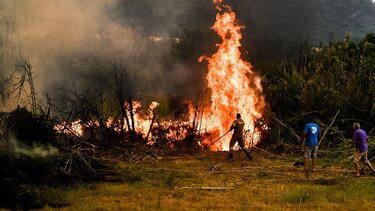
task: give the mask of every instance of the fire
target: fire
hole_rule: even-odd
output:
[[[252,70],[252,66],[249,62],[242,60],[240,50],[242,37],[241,30],[243,27],[237,21],[235,12],[233,12],[230,6],[222,3],[222,0],[213,0],[217,10],[216,21],[212,28],[220,37],[222,41],[218,46],[217,52],[210,57],[202,56],[199,61],[204,59],[208,61],[208,72],[207,76],[208,86],[211,91],[211,107],[204,109],[201,124],[206,124],[208,132],[217,136],[204,141],[209,145],[218,138],[221,134],[225,134],[229,129],[231,124],[235,118],[236,113],[241,113],[242,119],[246,122],[245,129],[246,131],[245,136],[247,145],[256,144],[260,139],[260,131],[256,124],[262,117],[262,113],[265,106],[264,98],[261,94],[262,90],[260,79]],[[211,146],[212,150],[228,150],[229,146],[230,134]]]
[[[158,139],[166,138],[171,141],[170,145],[173,147],[174,142],[179,142],[183,140],[187,137],[190,125],[190,122],[186,121],[161,121],[156,123],[155,118],[154,109],[160,104],[155,101],[151,103],[145,113],[141,111],[142,106],[139,101],[133,101],[133,108],[134,120],[135,132],[142,135],[142,138],[147,139],[147,144],[155,144]],[[89,128],[98,128],[100,125],[98,121],[94,121],[84,122],[80,120],[77,120],[70,123],[65,122],[55,125],[54,129],[58,132],[60,132],[77,137],[90,138],[96,138],[100,139],[103,137],[98,137],[99,134],[92,133],[87,130]],[[109,117],[104,123],[107,128],[113,128],[113,130],[119,133],[121,131],[120,124],[120,120],[116,122],[113,117]],[[128,131],[127,125],[123,125],[123,130]],[[150,133],[155,128],[157,128],[155,134]],[[125,108],[129,108],[128,103],[124,103]],[[127,113],[129,121],[131,121],[129,112]]]
[[[242,119],[246,122],[244,136],[247,147],[259,143],[261,136],[261,130],[265,129],[266,125],[261,122],[265,103],[262,93],[261,80],[252,70],[252,65],[248,62],[242,59],[240,50],[242,37],[241,32],[243,26],[238,23],[235,12],[233,12],[230,6],[223,4],[223,0],[212,0],[218,12],[216,16],[216,21],[212,28],[220,37],[222,42],[217,45],[217,52],[211,56],[202,56],[199,60],[206,60],[208,63],[207,86],[211,91],[211,105],[203,108],[196,109],[190,101],[188,117],[191,121],[159,121],[154,114],[154,110],[159,104],[156,102],[152,102],[147,111],[142,113],[141,109],[142,105],[139,101],[134,101],[132,105],[133,111],[132,110],[133,118],[130,118],[129,105],[124,102],[124,106],[127,110],[127,121],[131,121],[134,119],[134,129],[138,134],[142,134],[142,138],[146,140],[148,144],[154,144],[168,140],[171,147],[178,144],[184,140],[189,140],[194,137],[189,135],[199,133],[204,136],[202,141],[198,143],[201,146],[210,146],[210,150],[229,150],[230,133],[219,140],[218,138],[227,133],[237,113],[241,113]],[[84,123],[78,120],[69,124],[63,123],[54,127],[59,131],[81,137],[85,135],[85,128],[92,126],[99,126],[99,122],[94,122]],[[109,117],[105,123],[105,127],[112,128],[117,132],[121,131],[119,120]],[[125,124],[122,129],[127,132],[128,128]],[[204,131],[203,135],[200,131]]]
[[[147,135],[147,134],[150,129],[151,124],[153,124],[152,119],[155,117],[153,112],[155,108],[160,104],[154,101],[150,104],[146,114],[142,114],[138,111],[143,107],[139,101],[133,101],[133,108],[134,118],[135,132],[142,134],[144,139]],[[56,131],[61,132],[79,137],[83,137],[85,134],[85,129],[93,126],[99,127],[99,121],[90,121],[87,123],[85,123],[80,120],[76,120],[68,124],[65,122],[55,125],[54,127]],[[118,127],[119,123],[114,121],[113,117],[109,117],[105,123],[106,127],[109,128],[113,127],[114,131],[120,132],[122,128]],[[130,117],[128,113],[129,122],[131,121]],[[123,129],[127,130],[126,124]],[[127,103],[125,103],[124,107],[127,107]]]

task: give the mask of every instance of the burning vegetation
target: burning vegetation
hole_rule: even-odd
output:
[[[213,137],[216,138],[221,134],[227,132],[236,114],[240,112],[246,123],[245,127],[246,135],[246,146],[253,144],[257,144],[261,139],[261,130],[266,128],[262,128],[255,124],[260,119],[262,119],[265,105],[260,79],[251,69],[252,67],[250,63],[243,60],[240,51],[242,35],[241,34],[241,26],[236,18],[236,14],[232,10],[230,6],[222,3],[222,1],[214,1],[216,8],[219,12],[216,16],[216,21],[212,28],[220,37],[222,41],[218,46],[217,52],[211,56],[202,56],[200,60],[204,59],[208,61],[208,72],[207,76],[208,86],[211,92],[211,105],[204,109],[199,113],[201,121],[197,126],[199,127],[203,124],[207,132],[214,134]],[[211,149],[222,150],[228,150],[229,138],[223,138],[223,140],[212,145]],[[206,138],[204,142],[210,144],[212,140]]]
[[[189,101],[186,107],[186,113],[185,117],[173,120],[159,120],[154,110],[160,103],[154,102],[143,112],[141,102],[134,99],[132,101],[126,100],[123,107],[122,117],[118,118],[110,116],[100,121],[86,118],[69,122],[58,123],[54,128],[59,132],[68,135],[86,139],[95,139],[100,140],[108,136],[101,132],[110,130],[115,133],[119,133],[123,141],[128,140],[133,143],[146,143],[152,145],[166,144],[171,147],[179,146],[205,148],[212,150],[229,150],[229,136],[224,137],[220,140],[217,139],[229,130],[231,124],[235,117],[236,113],[240,113],[245,121],[245,138],[246,148],[257,144],[261,139],[262,133],[266,128],[266,124],[263,119],[263,114],[265,107],[265,101],[262,94],[261,79],[252,70],[252,65],[241,57],[241,29],[243,28],[238,21],[235,13],[230,6],[225,4],[221,1],[213,1],[217,10],[216,21],[212,27],[221,39],[221,43],[217,44],[217,51],[211,56],[200,56],[199,61],[207,60],[208,64],[208,73],[206,77],[210,99],[201,106],[193,106],[197,103]]]
[[[353,43],[348,35],[344,41],[333,43],[326,47],[316,47],[304,46],[298,58],[284,58],[275,68],[261,76],[256,74],[252,65],[242,55],[242,26],[232,8],[221,0],[213,0],[217,14],[215,22],[211,28],[219,40],[212,54],[194,57],[190,62],[197,66],[204,66],[204,88],[193,101],[187,96],[177,100],[165,99],[159,100],[152,82],[148,81],[144,64],[151,66],[155,65],[150,58],[127,46],[123,38],[132,38],[135,46],[140,48],[139,39],[145,39],[147,44],[161,47],[169,41],[185,50],[182,57],[189,58],[193,48],[188,48],[199,38],[193,30],[187,33],[189,39],[179,38],[167,39],[157,36],[140,36],[135,25],[128,29],[113,27],[103,35],[92,36],[96,39],[103,38],[105,42],[96,46],[97,51],[81,52],[72,61],[60,85],[53,92],[53,98],[47,95],[44,103],[38,96],[33,60],[26,57],[16,60],[10,80],[1,78],[1,96],[16,95],[23,105],[12,111],[0,113],[0,181],[0,190],[13,190],[12,195],[0,191],[0,207],[25,209],[43,207],[44,200],[38,205],[33,204],[37,196],[42,194],[32,192],[33,186],[79,181],[110,180],[116,173],[114,165],[119,160],[135,164],[149,158],[159,159],[173,153],[205,151],[228,151],[230,138],[229,134],[232,123],[238,112],[245,123],[243,134],[246,148],[254,149],[256,145],[267,143],[271,150],[284,154],[298,150],[295,145],[299,140],[299,132],[309,115],[315,115],[327,136],[321,147],[330,148],[342,143],[346,136],[350,136],[345,128],[349,121],[363,119],[364,126],[370,133],[374,131],[373,124],[375,113],[375,90],[373,68],[375,64],[375,36],[370,34],[357,44]],[[337,112],[348,117],[338,121],[329,119]],[[164,63],[173,63],[169,57]],[[3,93],[7,86],[9,93]],[[362,102],[358,106],[352,102]],[[0,63],[1,67],[5,67],[5,63]],[[220,164],[211,169],[218,168]]]

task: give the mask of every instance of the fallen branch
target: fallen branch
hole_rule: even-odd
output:
[[[126,154],[128,152],[125,152],[121,154],[113,159],[111,160],[113,161],[117,161],[118,160]]]
[[[364,164],[363,168],[359,171],[362,173],[364,173],[364,170],[366,166],[366,164]],[[369,159],[369,163],[370,162],[375,159],[375,157],[371,157],[373,158]]]
[[[285,124],[276,118],[272,118],[275,120],[280,124],[290,130],[292,133],[296,138],[299,143],[300,141],[300,136],[294,132],[294,130],[289,126]]]
[[[133,162],[136,164],[152,156],[150,155],[147,156],[139,159],[138,159],[135,161]]]
[[[88,161],[87,162],[81,154],[78,148],[77,150],[76,150],[71,151],[75,153],[76,153],[87,166],[92,172],[96,173],[96,172],[91,166]]]
[[[273,157],[278,157],[278,156],[271,153],[261,148],[259,148],[255,146],[252,147],[254,148],[261,151],[266,153],[267,154]]]
[[[211,187],[207,186],[209,187],[176,187],[176,189],[194,189],[209,190],[225,190],[234,189],[234,187],[227,187],[221,186],[215,187]]]
[[[224,164],[222,163],[219,164],[214,166],[213,166],[209,174],[212,174],[215,169]]]

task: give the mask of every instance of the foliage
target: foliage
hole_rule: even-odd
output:
[[[103,162],[103,160],[89,156],[84,150],[76,149],[71,149],[61,148],[58,153],[50,154],[45,156],[36,154],[30,155],[21,153],[7,154],[0,154],[0,208],[29,210],[30,209],[41,208],[47,206],[55,207],[62,206],[67,206],[64,191],[67,188],[72,188],[84,181],[89,182],[102,181],[111,175],[116,175],[113,171],[113,166],[108,163]]]
[[[50,156],[46,157],[36,156],[31,157],[31,156],[21,154],[17,155],[0,155],[0,208],[10,208],[14,209],[17,208],[21,209],[40,208],[44,206],[48,203],[44,194],[44,189],[42,185],[52,184],[57,181],[63,179],[56,173],[60,172],[58,169],[59,163],[56,156]],[[58,200],[62,200],[60,197]]]
[[[360,122],[366,130],[371,130],[374,124],[375,104],[375,76],[374,72],[375,60],[375,34],[369,34],[358,43],[352,42],[349,33],[345,40],[332,42],[328,46],[312,47],[306,46],[301,55],[296,58],[285,58],[283,62],[272,71],[267,72],[264,76],[263,86],[272,112],[270,116],[270,123],[273,127],[269,133],[275,138],[275,142],[280,142],[280,138],[275,137],[275,132],[283,137],[292,131],[296,134],[300,134],[303,126],[306,122],[306,116],[310,115],[314,115],[316,121],[321,124],[322,128],[325,130],[332,120],[336,112],[340,110],[339,116],[336,120],[336,129],[331,129],[331,132],[335,132],[337,136],[348,135],[348,126],[354,121]],[[282,122],[286,125],[283,126],[278,122]]]
[[[43,145],[55,145],[56,135],[52,122],[48,120],[47,116],[43,114],[34,115],[29,111],[25,108],[19,107],[13,111],[9,113],[1,113],[0,118],[0,131],[1,141],[4,146],[7,145],[5,142],[15,139],[16,143],[21,143],[26,146]]]

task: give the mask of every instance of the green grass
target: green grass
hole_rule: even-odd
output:
[[[196,156],[167,157],[160,160],[154,159],[147,159],[137,164],[119,163],[118,181],[114,182],[83,183],[72,188],[61,189],[59,195],[64,194],[62,203],[67,206],[58,208],[64,210],[358,210],[375,210],[374,176],[366,175],[360,178],[355,178],[353,169],[350,161],[334,162],[329,165],[328,158],[319,159],[316,172],[307,177],[301,169],[293,165],[298,158],[266,158],[255,152],[253,161],[247,161],[244,155],[238,152],[234,162],[227,161],[225,152],[204,152]],[[53,210],[52,206],[46,206],[44,210]],[[51,193],[58,191],[54,189]]]

